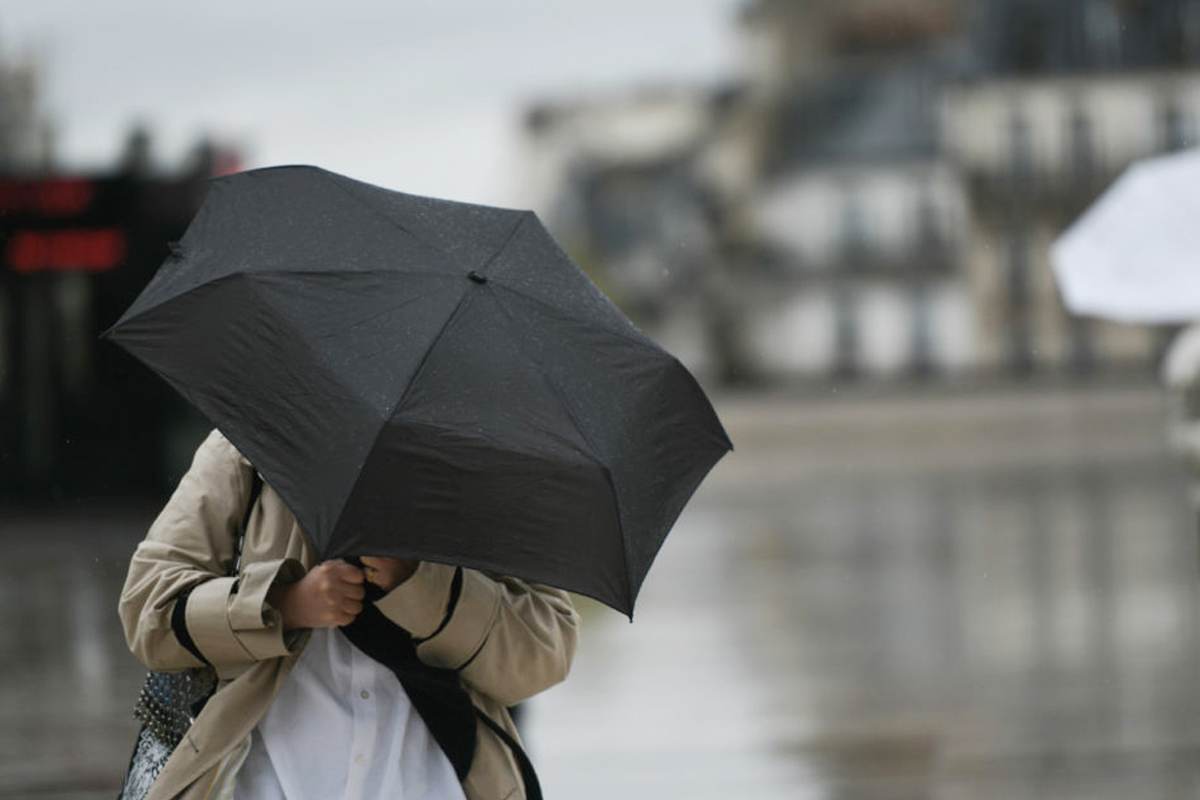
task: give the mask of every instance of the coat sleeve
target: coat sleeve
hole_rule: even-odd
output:
[[[231,576],[235,535],[242,522],[251,493],[254,469],[222,435],[215,431],[198,448],[191,467],[133,554],[119,604],[120,617],[130,649],[149,668],[168,670],[196,667],[209,662],[221,677],[229,677],[255,661],[288,654],[295,637],[285,636],[280,615],[266,603],[266,593],[275,581],[297,581],[305,570],[294,558],[246,564],[240,576]]]
[[[417,657],[431,666],[458,670],[465,684],[509,707],[566,678],[577,643],[579,618],[566,591],[509,578],[493,578],[483,572],[423,561],[414,574],[375,603],[387,617],[411,633],[418,642]]]

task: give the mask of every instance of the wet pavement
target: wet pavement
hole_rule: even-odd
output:
[[[585,602],[585,631],[571,679],[528,704],[524,729],[548,798],[829,798],[833,800],[1014,800],[1018,798],[1200,798],[1200,662],[1196,536],[1181,474],[1164,450],[1161,399],[1153,388],[1128,387],[1100,392],[1062,389],[903,398],[835,397],[803,404],[771,398],[729,398],[718,406],[738,450],[719,465],[671,534],[644,587],[635,622]],[[0,564],[0,797],[67,800],[113,797],[137,728],[129,711],[144,671],[125,650],[114,608],[126,561],[154,509],[74,509],[50,518],[5,518],[0,527],[6,557]]]
[[[529,733],[551,797],[826,798],[852,800],[1071,798],[1200,798],[1200,698],[1198,675],[1196,538],[1180,474],[1165,452],[1158,393],[1122,389],[1105,395],[1058,391],[881,401],[864,398],[799,407],[783,402],[727,402],[721,408],[738,451],[719,467],[674,531],[649,578],[633,626],[612,614],[596,613],[570,680],[532,703]]]
[[[127,510],[86,513],[78,509],[52,517],[6,517],[0,529],[4,557],[0,568],[0,797],[69,800],[114,797],[132,748],[137,725],[130,712],[145,672],[127,651],[116,614],[116,602],[129,556],[154,512],[146,508],[139,513]]]

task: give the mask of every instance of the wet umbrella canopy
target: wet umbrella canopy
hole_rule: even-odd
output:
[[[389,191],[312,167],[279,167],[218,178],[178,247],[108,335],[188,397],[250,459],[293,511],[322,557],[381,555],[443,561],[533,580],[590,595],[627,614],[665,536],[700,481],[731,446],[706,397],[686,369],[633,326],[574,265],[532,213],[450,202]]]

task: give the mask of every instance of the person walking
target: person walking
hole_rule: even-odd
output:
[[[541,795],[507,709],[567,677],[576,646],[579,620],[567,593],[547,586],[440,563],[377,557],[320,562],[294,515],[269,485],[260,485],[253,466],[219,431],[213,431],[197,450],[192,465],[133,555],[118,608],[130,650],[151,669],[176,670],[211,665],[219,684],[153,784],[146,800],[328,800],[384,797],[426,800],[513,800]],[[236,530],[247,520],[240,554],[235,553]]]

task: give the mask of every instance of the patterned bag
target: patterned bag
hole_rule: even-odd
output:
[[[143,800],[155,780],[217,686],[217,674],[210,665],[196,668],[170,672],[153,670],[148,673],[133,712],[142,724],[118,800]],[[241,527],[235,535],[235,556],[231,575],[239,574],[242,544],[251,513],[261,491],[262,479],[255,471],[252,490]],[[184,600],[186,594],[175,602]]]

